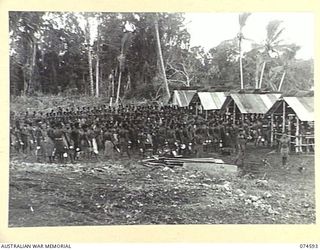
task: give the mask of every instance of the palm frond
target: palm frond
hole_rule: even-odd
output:
[[[282,34],[285,29],[286,28],[283,28],[279,30],[270,40],[271,43],[279,43],[283,41],[284,40],[277,40],[281,34]]]
[[[245,40],[252,42],[254,42],[254,39],[248,38],[243,36],[242,39]]]
[[[282,32],[283,32],[284,28],[279,30],[279,28],[281,24],[283,21],[279,20],[272,20],[274,21],[270,21],[266,27],[267,35],[267,41],[270,43],[278,38]]]
[[[239,21],[240,29],[241,29],[245,26],[247,19],[251,14],[251,13],[246,12],[239,15]]]

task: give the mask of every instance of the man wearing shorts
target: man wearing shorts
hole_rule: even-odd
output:
[[[282,158],[282,165],[283,167],[286,166],[287,162],[287,160],[289,153],[290,139],[285,132],[280,139],[280,151]]]

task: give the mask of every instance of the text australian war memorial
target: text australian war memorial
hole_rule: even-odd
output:
[[[191,45],[193,34],[189,26],[190,20],[196,23],[196,17],[183,13],[31,12],[10,12],[10,152],[9,227],[39,226],[179,224],[315,224],[314,153],[314,95],[313,60],[298,57],[303,45],[284,41],[291,24],[279,19],[266,18],[262,40],[253,41],[256,34],[248,31],[260,13],[237,13],[229,24],[236,29],[234,34],[209,48]]]

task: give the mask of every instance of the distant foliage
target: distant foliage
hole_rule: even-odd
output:
[[[94,84],[99,84],[98,89],[101,96],[106,98],[115,97],[118,84],[120,84],[120,98],[146,98],[152,100],[157,100],[165,94],[160,66],[154,25],[155,13],[99,13],[43,12],[9,12],[10,34],[10,81],[11,95],[16,96],[21,95],[32,96],[39,92],[48,95],[55,94],[90,95]],[[185,87],[196,87],[222,89],[240,89],[239,48],[237,38],[225,41],[207,51],[200,46],[190,47],[190,35],[186,29],[184,15],[180,13],[157,13],[161,46],[167,79],[170,89]],[[299,48],[296,44],[282,44],[281,36],[285,31],[281,26],[281,21],[274,20],[270,22],[266,28],[266,38],[264,44],[256,44],[252,50],[243,54],[243,75],[245,88],[254,88],[260,77],[263,63],[263,81],[262,88],[273,90],[278,87],[283,77],[282,91],[303,90],[309,90],[314,84],[313,79],[313,60],[296,60],[295,55]],[[244,13],[239,20],[240,26],[250,21],[249,13]],[[91,25],[89,31],[85,29],[85,21],[87,17]],[[90,81],[90,64],[94,81]],[[88,59],[88,50],[90,50],[92,57]],[[95,28],[99,36],[95,35]]]

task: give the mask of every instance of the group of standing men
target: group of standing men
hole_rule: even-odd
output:
[[[141,106],[128,105],[114,108],[103,105],[98,107],[86,107],[58,108],[47,113],[38,112],[19,114],[11,113],[10,141],[11,145],[11,152],[35,155],[37,160],[52,162],[58,161],[63,162],[69,161],[73,162],[80,159],[94,159],[100,157],[113,158],[122,156],[133,157],[139,155],[143,157],[149,154],[161,155],[166,154],[201,157],[205,151],[218,151],[226,148],[239,153],[235,162],[240,164],[243,160],[246,142],[251,140],[256,145],[268,143],[269,131],[263,125],[262,117],[249,117],[245,120],[233,122],[231,118],[218,112],[211,112],[205,117],[201,114],[194,114],[194,110],[167,106],[160,107],[155,105]]]

